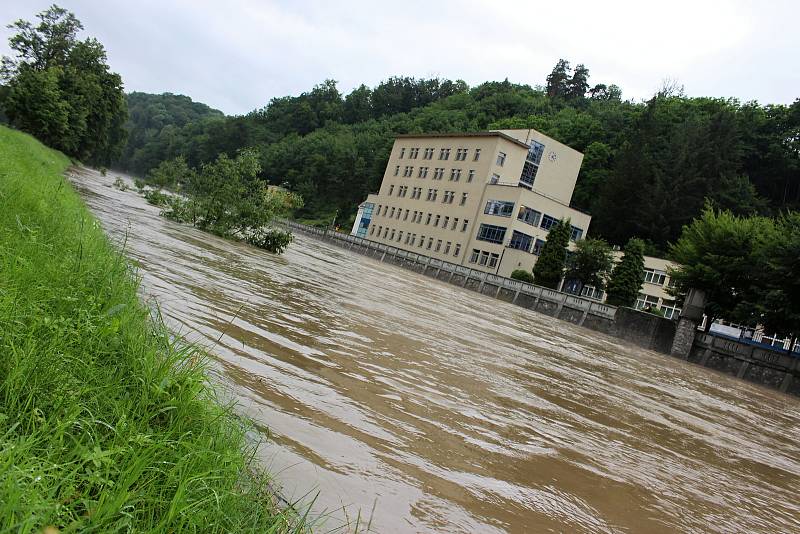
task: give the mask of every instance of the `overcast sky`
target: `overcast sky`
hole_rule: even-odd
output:
[[[122,75],[127,91],[182,93],[230,114],[240,114],[265,105],[272,97],[298,94],[327,78],[336,79],[343,94],[362,83],[372,86],[393,75],[462,79],[472,86],[488,80],[508,80],[533,85],[542,84],[559,57],[588,66],[592,83],[618,84],[625,98],[639,100],[652,95],[666,77],[680,82],[689,96],[719,96],[788,104],[800,96],[800,2],[794,1],[605,1],[474,0],[470,1],[373,1],[139,0],[60,0],[58,4],[74,12],[86,27],[83,36],[96,36],[106,47],[112,69]],[[3,0],[0,9],[0,53],[9,54],[7,24],[21,17],[30,20],[53,1]]]

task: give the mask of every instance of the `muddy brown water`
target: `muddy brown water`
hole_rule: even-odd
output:
[[[74,184],[115,243],[126,241],[126,252],[139,268],[145,294],[155,299],[172,329],[214,349],[216,381],[239,402],[239,409],[271,433],[260,454],[289,498],[312,501],[312,512],[328,514],[320,532],[372,517],[371,532],[800,532],[800,400],[633,346],[298,235],[285,254],[277,256],[164,220],[134,192],[110,188],[115,176],[86,171],[71,176]]]

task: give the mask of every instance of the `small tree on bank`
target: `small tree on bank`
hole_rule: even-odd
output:
[[[643,254],[645,246],[644,242],[637,238],[631,238],[625,246],[623,256],[613,269],[607,290],[607,303],[615,306],[633,306],[642,287],[645,275]]]
[[[569,219],[565,220],[561,219],[551,227],[539,258],[534,266],[533,271],[535,283],[542,286],[556,290],[563,275],[571,228]]]
[[[613,263],[610,246],[605,240],[589,238],[581,240],[576,243],[576,249],[568,264],[566,276],[567,280],[575,281],[575,293],[580,294],[584,286],[589,285],[599,289],[604,289],[606,279],[611,270]]]

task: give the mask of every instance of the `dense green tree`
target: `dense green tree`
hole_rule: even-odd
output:
[[[772,221],[761,217],[741,217],[725,210],[716,210],[707,204],[700,217],[684,228],[680,238],[670,247],[669,258],[680,266],[669,273],[675,285],[674,292],[682,295],[694,287],[705,292],[706,300],[705,314],[709,317],[708,326],[715,318],[724,317],[730,320],[743,320],[752,322],[753,318],[750,307],[741,305],[746,301],[759,271],[763,268],[759,261],[759,236],[770,234]]]
[[[567,265],[565,278],[570,284],[574,293],[580,294],[584,286],[592,286],[601,290],[605,288],[605,282],[612,269],[613,261],[611,247],[604,239],[588,238],[576,242],[574,251],[570,256]]]
[[[555,98],[567,98],[569,91],[570,73],[571,69],[570,64],[567,60],[559,59],[556,65],[546,79],[546,92],[548,97]]]
[[[536,284],[556,290],[563,276],[571,230],[570,221],[562,219],[553,225],[550,229],[540,255],[533,269],[534,280]]]
[[[645,245],[643,241],[637,238],[630,238],[625,246],[622,258],[614,267],[607,286],[607,303],[614,306],[624,306],[633,307],[640,292],[645,278],[643,253],[644,254]]]
[[[567,93],[566,97],[576,102],[584,99],[589,89],[589,85],[588,81],[589,77],[589,70],[582,64],[578,64],[575,68],[568,84]]]
[[[95,39],[77,40],[77,33],[84,28],[73,14],[54,5],[37,16],[40,21],[36,26],[21,19],[9,27],[17,32],[8,40],[15,57],[3,57],[1,73],[8,86],[8,94],[3,105],[5,112],[13,125],[38,137],[46,143],[86,162],[107,165],[118,158],[125,140],[124,122],[127,114],[121,78],[109,69],[104,47]]]
[[[776,220],[774,225],[761,225],[755,254],[753,259],[757,264],[750,286],[746,291],[745,301],[740,308],[738,316],[751,315],[751,322],[763,324],[769,332],[790,337],[790,351],[800,334],[800,255],[800,212],[788,212],[783,214]]]

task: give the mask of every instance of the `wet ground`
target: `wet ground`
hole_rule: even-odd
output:
[[[109,187],[117,175],[82,172],[71,179],[114,241],[122,244],[143,278],[143,292],[157,301],[167,321],[177,331],[213,350],[219,383],[270,436],[261,455],[289,497],[314,501],[312,509],[331,513],[322,531],[359,516],[376,532],[800,532],[800,400],[586,330],[300,236],[281,257],[164,220],[134,192]]]

